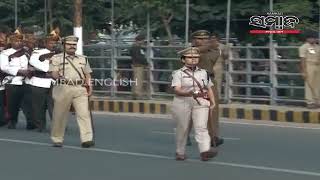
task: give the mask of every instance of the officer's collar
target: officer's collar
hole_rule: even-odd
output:
[[[181,69],[182,71],[187,70],[192,72],[192,68],[191,67],[183,66]],[[200,69],[197,65],[194,70],[195,71],[201,70]]]
[[[77,54],[73,55],[68,55],[66,52],[66,57],[71,57],[78,58],[78,55]]]

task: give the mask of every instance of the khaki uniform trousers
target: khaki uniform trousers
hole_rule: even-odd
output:
[[[133,70],[133,80],[136,81],[136,82],[132,88],[133,96],[136,97],[140,98],[145,96],[148,95],[149,95],[149,78],[146,78],[150,76],[145,74],[148,73],[148,68],[147,66],[139,65],[134,65],[132,66]],[[148,81],[146,82],[148,83],[144,84],[144,80]]]
[[[219,98],[221,95],[222,82],[223,78],[224,67],[223,63],[217,62],[213,68],[215,78],[214,79],[216,83],[213,85],[217,86],[217,89],[219,93]]]
[[[306,64],[306,68],[307,78],[305,82],[305,99],[306,99],[308,104],[316,103],[319,104],[320,102],[320,65],[310,62],[307,61]]]
[[[172,108],[172,113],[173,117],[176,121],[177,125],[176,130],[176,153],[181,154],[185,154],[185,148],[187,140],[188,135],[190,130],[190,125],[192,121],[195,133],[195,139],[198,144],[199,151],[202,152],[208,151],[210,148],[210,138],[208,132],[207,125],[208,117],[210,102],[202,98],[198,98],[200,105],[191,97],[175,97],[173,101]]]
[[[217,63],[214,67],[214,73],[215,77],[213,81],[214,86],[212,88],[214,96],[215,102],[215,106],[212,110],[211,108],[208,121],[208,128],[210,137],[218,137],[219,135],[219,98],[221,94],[222,83],[223,75],[224,68],[222,63],[218,63],[217,61]]]
[[[54,101],[53,114],[51,134],[51,138],[54,143],[63,142],[65,130],[69,113],[70,106],[73,105],[76,113],[77,119],[77,123],[79,127],[80,135],[81,142],[92,141],[93,139],[93,133],[90,114],[89,109],[88,98],[86,88],[79,85],[75,86],[71,85],[58,85],[53,88],[52,96]]]
[[[212,86],[213,93],[214,95],[215,102],[215,106],[212,110],[211,108],[209,113],[208,120],[208,124],[207,124],[210,137],[212,138],[214,137],[218,137],[219,135],[219,101],[218,90],[216,86]]]

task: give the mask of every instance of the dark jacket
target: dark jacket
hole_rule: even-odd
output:
[[[131,47],[130,51],[130,55],[132,60],[132,65],[148,65],[147,59],[146,58],[144,54],[142,54],[143,49],[140,45],[136,44],[135,44]]]

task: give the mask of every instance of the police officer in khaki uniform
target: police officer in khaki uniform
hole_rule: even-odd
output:
[[[92,120],[90,116],[89,105],[88,99],[92,92],[91,79],[90,73],[92,72],[88,61],[86,57],[81,55],[75,54],[78,38],[75,36],[67,36],[63,41],[65,54],[61,53],[53,56],[51,59],[52,63],[49,69],[52,73],[53,78],[58,80],[53,89],[52,95],[54,102],[52,126],[51,133],[51,137],[54,147],[62,147],[66,125],[70,107],[73,105],[76,113],[78,126],[80,131],[81,146],[84,148],[88,148],[94,145],[93,136],[93,127]]]
[[[228,51],[227,46],[219,42],[219,38],[218,35],[214,34],[212,34],[210,43],[213,49],[218,53],[219,53],[219,56],[213,68],[214,76],[215,76],[214,81],[215,79],[217,89],[218,91],[219,97],[221,97],[222,84],[224,71],[224,66],[228,57]]]
[[[300,47],[299,48],[299,56],[301,60],[301,72],[303,77],[305,81],[305,98],[307,102],[307,107],[311,109],[318,108],[320,104],[320,52],[320,48],[318,44],[316,44],[317,42],[316,35],[310,32],[311,33],[306,33],[306,42]]]
[[[211,79],[213,80],[213,84],[216,84],[215,79],[214,71],[214,67],[221,54],[219,49],[215,48],[212,47],[212,44],[210,44],[210,34],[208,31],[204,30],[198,30],[191,34],[192,42],[193,46],[198,47],[200,51],[200,61],[198,66],[201,68],[205,69],[209,74]],[[217,86],[216,85],[212,88],[215,98],[214,97],[216,106],[211,110],[208,122],[208,126],[209,132],[211,139],[211,145],[214,146],[218,146],[222,144],[223,144],[223,139],[219,137],[219,98]]]
[[[191,121],[195,130],[195,138],[198,144],[200,155],[202,161],[207,161],[217,155],[217,149],[210,149],[210,138],[207,127],[207,124],[209,112],[209,108],[213,108],[215,104],[213,93],[211,88],[213,85],[206,71],[197,67],[200,55],[199,52],[199,48],[191,47],[179,52],[181,55],[181,59],[184,64],[182,68],[173,72],[172,77],[172,86],[174,89],[175,95],[172,106],[172,110],[173,116],[177,123],[176,132],[176,160],[186,160],[185,150],[188,134],[190,130],[190,125]]]

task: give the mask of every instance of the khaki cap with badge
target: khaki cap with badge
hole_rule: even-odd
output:
[[[206,30],[198,30],[196,31],[191,34],[191,38],[194,39],[205,39],[210,37],[210,32]]]
[[[199,48],[195,47],[189,47],[187,48],[182,50],[177,53],[181,56],[187,57],[185,56],[189,57],[188,56],[194,57],[196,56],[198,57],[200,56],[200,52]]]
[[[79,38],[73,35],[69,36],[67,36],[63,38],[63,42],[65,42],[67,44],[77,44]]]

